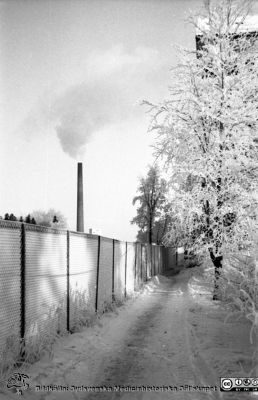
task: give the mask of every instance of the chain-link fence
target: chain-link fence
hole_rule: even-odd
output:
[[[50,326],[52,330],[60,333],[67,330],[73,332],[73,326],[85,313],[94,312],[104,312],[114,302],[121,302],[141,287],[150,277],[175,267],[176,259],[174,249],[149,244],[125,242],[89,234],[60,230],[22,223],[0,220],[0,352],[11,335],[21,339],[43,332]]]

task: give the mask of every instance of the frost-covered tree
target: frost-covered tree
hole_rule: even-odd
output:
[[[225,254],[251,245],[251,240],[248,234],[248,226],[250,219],[256,223],[257,219],[258,149],[257,143],[258,109],[258,66],[257,47],[258,39],[254,31],[247,34],[246,29],[250,2],[229,0],[207,2],[202,14],[191,19],[197,30],[198,48],[196,52],[182,51],[182,62],[174,72],[168,99],[157,105],[147,102],[153,115],[153,122],[151,128],[157,131],[157,153],[163,157],[171,177],[171,184],[175,193],[173,201],[175,211],[180,219],[179,232],[183,226],[185,245],[193,248],[197,254],[208,253],[215,267],[215,278],[214,299],[218,299],[218,286],[220,273]]]
[[[152,228],[152,243],[159,245],[166,245],[166,237],[167,233],[171,230],[171,227],[174,222],[174,218],[171,212],[171,204],[166,201],[162,206],[156,216],[155,221]],[[147,228],[147,224],[144,225],[138,232],[136,237],[137,241],[145,243],[149,242],[149,233]]]
[[[52,208],[47,211],[40,210],[32,211],[31,216],[36,220],[36,224],[39,225],[49,227],[65,229],[67,227],[67,223],[66,219],[62,213]]]
[[[157,225],[158,221],[165,219],[164,214],[164,208],[166,203],[167,183],[165,179],[161,178],[159,168],[156,165],[149,168],[146,178],[140,178],[140,183],[138,189],[138,195],[133,198],[133,205],[138,203],[137,214],[130,223],[138,225],[140,229],[137,239],[142,239],[145,235],[145,240],[149,243],[153,243],[154,240],[157,240],[157,231],[154,238],[154,229]],[[163,230],[165,234],[166,226],[163,226]]]

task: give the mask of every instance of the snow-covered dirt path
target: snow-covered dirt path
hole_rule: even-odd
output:
[[[230,354],[225,354],[229,342],[239,339],[225,335],[220,337],[223,315],[218,311],[219,305],[208,299],[209,291],[204,288],[202,293],[197,279],[193,277],[197,268],[184,269],[179,275],[165,277],[161,276],[153,278],[137,298],[129,301],[115,312],[104,315],[95,326],[61,339],[55,346],[53,360],[43,359],[23,371],[30,376],[31,390],[24,392],[24,399],[54,400],[59,399],[143,399],[222,399],[219,389],[219,377],[232,372],[232,364],[237,365],[237,360],[231,363],[231,369],[224,365]],[[242,323],[244,342],[235,350],[241,360],[251,354],[244,354],[248,337],[248,327]],[[90,386],[95,387],[117,388],[112,391],[88,392],[84,389]],[[155,391],[128,391],[125,386],[136,387],[156,387]],[[216,363],[216,356],[222,349],[224,348],[223,368],[219,369]],[[244,394],[232,394],[226,393],[224,398],[237,399],[245,399]],[[43,390],[60,385],[60,391]],[[196,390],[196,386],[211,387],[207,390]],[[209,316],[205,309],[206,305],[209,309]],[[116,391],[120,385],[123,391]],[[231,349],[234,353],[234,342]],[[40,390],[35,390],[36,384]],[[248,348],[249,353],[252,349]]]

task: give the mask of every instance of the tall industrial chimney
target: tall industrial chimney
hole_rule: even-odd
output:
[[[83,165],[82,163],[78,163],[78,169],[77,188],[77,231],[80,232],[84,232],[84,222],[83,203]]]

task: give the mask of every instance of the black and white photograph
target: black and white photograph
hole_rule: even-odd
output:
[[[49,400],[147,400],[258,399],[258,0],[0,0],[0,399]]]

